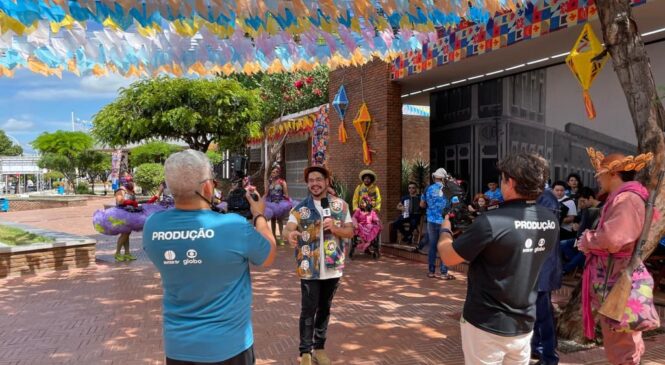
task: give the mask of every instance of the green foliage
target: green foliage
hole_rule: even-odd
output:
[[[0,156],[17,156],[23,154],[23,150],[21,146],[16,144],[12,141],[9,138],[4,131],[0,130]]]
[[[44,179],[47,180],[59,180],[63,178],[64,178],[64,176],[61,172],[57,171],[50,171],[44,174]]]
[[[352,205],[352,201],[351,203],[352,197],[350,193],[348,186],[339,179],[333,175],[331,178],[331,186],[336,193],[338,197],[346,201],[350,208]]]
[[[164,174],[164,168],[162,164],[156,163],[147,163],[138,166],[134,174],[134,180],[136,184],[142,188],[143,194],[150,193],[156,190],[161,182],[163,182],[165,177]]]
[[[234,74],[227,77],[240,81],[247,89],[256,89],[260,92],[262,114],[260,120],[264,125],[282,116],[319,106],[328,102],[329,68],[322,66],[310,71],[287,72],[274,74],[260,73],[254,75]]]
[[[32,143],[33,148],[34,148],[42,153],[52,153],[72,158],[76,157],[84,151],[91,149],[93,146],[93,139],[87,134],[83,132],[73,132],[58,130],[58,131],[50,133],[45,132],[38,136]]]
[[[131,150],[130,163],[134,166],[138,166],[147,163],[159,163],[163,164],[170,155],[183,149],[179,146],[160,141],[153,141],[140,146],[136,147]]]
[[[94,116],[92,133],[101,141],[112,146],[119,146],[155,138],[184,140],[191,148],[206,152],[213,140],[223,149],[235,149],[243,145],[249,133],[250,125],[258,122],[260,116],[258,93],[244,88],[238,81],[232,80],[181,79],[164,77],[152,80],[141,80],[122,90],[119,97]]]
[[[210,150],[206,152],[206,154],[210,161],[213,166],[217,165],[223,161],[223,157],[222,154],[217,151],[214,151]]]
[[[78,194],[91,194],[90,187],[87,182],[79,182],[76,187],[75,189],[75,193]]]
[[[41,153],[41,157],[38,163],[38,167],[57,171],[63,174],[70,186],[73,186],[76,177],[76,168],[85,169],[86,160],[87,156],[82,156],[93,147],[93,141],[91,137],[83,132],[69,132],[60,130],[52,133],[42,133],[32,142],[32,146]]]
[[[401,186],[402,194],[406,194],[408,191],[408,184],[411,182],[415,182],[421,191],[429,185],[429,174],[430,164],[421,158],[415,158],[417,159],[409,160],[403,159],[401,169]]]
[[[22,230],[18,228],[0,225],[0,242],[1,242],[10,246],[17,246],[28,245],[36,243],[48,243],[56,241],[52,238],[39,235]]]

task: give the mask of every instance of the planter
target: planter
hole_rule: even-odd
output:
[[[0,245],[0,279],[52,271],[58,271],[89,267],[95,264],[95,250],[96,240],[84,237],[78,237],[57,232],[53,232],[12,224],[10,225],[34,233],[53,238],[57,241],[50,243],[41,243],[23,246],[14,246]]]

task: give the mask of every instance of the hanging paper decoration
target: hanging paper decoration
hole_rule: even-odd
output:
[[[333,106],[337,112],[339,116],[341,121],[338,133],[339,135],[339,141],[342,143],[346,143],[348,136],[345,127],[344,121],[349,102],[346,91],[344,85],[341,85],[338,92],[335,96],[333,102]]]
[[[387,61],[394,60],[398,55],[421,49],[424,41],[435,38],[437,30],[454,28],[461,23],[485,23],[494,13],[526,0],[478,0],[445,2],[443,7],[433,2],[387,1],[307,0],[288,2],[282,1],[120,0],[73,1],[55,0],[0,0],[0,76],[12,75],[14,70],[22,68],[45,75],[60,75],[64,71],[80,75],[102,75],[113,73],[129,76],[184,75],[189,74],[203,76],[239,72],[251,74],[261,71],[276,72],[311,69],[319,64],[334,68],[364,64],[377,57]]]
[[[275,142],[285,136],[290,136],[307,135],[312,132],[314,126],[315,114],[309,114],[298,118],[281,121],[276,123],[274,122],[267,127],[266,134],[260,133],[251,136],[248,143],[252,146],[260,145],[266,138],[270,142]]]
[[[353,122],[355,128],[361,139],[363,148],[363,160],[366,165],[370,165],[372,161],[371,158],[371,151],[369,147],[368,142],[369,131],[371,124],[371,117],[368,110],[367,105],[364,101],[357,115]]]
[[[607,53],[599,59],[596,58],[605,50],[594,33],[589,23],[586,23],[569,56],[566,58],[566,62],[572,72],[576,77],[583,89],[583,94],[586,112],[589,119],[594,119],[597,115],[589,93],[589,90],[593,81],[600,72],[608,58]]]
[[[329,135],[329,119],[328,112],[329,110],[328,103],[320,108],[318,113],[316,113],[312,135],[312,165],[325,166],[327,161],[327,151]]]

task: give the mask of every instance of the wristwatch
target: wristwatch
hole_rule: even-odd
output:
[[[256,226],[256,225],[258,218],[263,218],[267,223],[267,219],[263,214],[260,214],[256,215],[253,219],[253,225]]]
[[[446,233],[450,235],[451,237],[452,239],[453,237],[453,233],[450,229],[444,228],[440,228],[440,234]]]

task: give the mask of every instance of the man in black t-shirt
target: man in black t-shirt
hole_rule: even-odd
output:
[[[465,261],[469,261],[468,288],[461,324],[462,341],[466,364],[504,363],[517,364],[528,364],[530,359],[530,344],[536,313],[537,283],[541,267],[552,250],[558,248],[558,218],[549,210],[536,204],[535,200],[543,192],[549,169],[547,162],[537,154],[519,153],[508,156],[497,165],[502,177],[501,189],[506,202],[499,208],[478,217],[465,233],[453,242],[449,219],[444,220],[438,244],[438,250],[446,265],[456,265]]]

